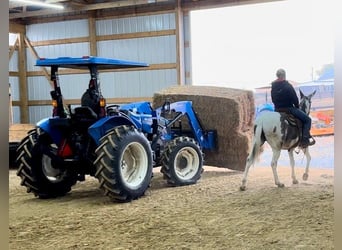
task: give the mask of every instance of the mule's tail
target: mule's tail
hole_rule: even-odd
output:
[[[249,165],[253,165],[254,163],[259,161],[259,158],[261,154],[263,151],[263,145],[265,141],[265,136],[263,132],[263,128],[262,123],[256,123],[254,127],[254,133],[252,143],[252,147],[249,155],[247,159]]]
[[[246,164],[240,188],[241,191],[244,191],[246,189],[247,177],[250,166],[254,164],[255,162],[259,160],[259,156],[262,151],[262,145],[264,144],[265,140],[265,136],[263,130],[262,122],[260,120],[255,122],[254,129],[254,133],[252,141],[252,146],[249,154],[247,158]]]

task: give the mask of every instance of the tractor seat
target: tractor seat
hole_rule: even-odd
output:
[[[76,107],[74,110],[74,117],[78,120],[84,122],[92,122],[96,121],[98,117],[97,115],[90,107],[86,106],[82,106],[80,107]]]

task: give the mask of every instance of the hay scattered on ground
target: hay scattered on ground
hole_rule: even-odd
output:
[[[219,169],[206,166],[201,181],[195,185],[170,188],[157,168],[150,186],[144,197],[129,203],[114,203],[102,194],[98,187],[98,180],[89,177],[85,182],[78,183],[67,196],[55,199],[40,200],[27,193],[25,188],[20,185],[20,178],[11,170],[9,175],[9,249],[23,249],[27,250],[46,249],[62,250],[69,249],[139,249],[143,250],[176,249],[198,250],[219,249],[334,249],[334,215],[333,170],[311,169],[308,181],[295,185],[291,184],[291,167],[279,168],[279,177],[285,184],[286,188],[278,188],[274,185],[271,167],[260,167],[251,169],[248,188],[245,192],[238,191],[242,176],[241,172],[221,168]],[[298,178],[304,169],[297,169]]]

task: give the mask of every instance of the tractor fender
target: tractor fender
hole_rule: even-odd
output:
[[[88,128],[88,132],[97,145],[99,145],[101,137],[105,135],[107,132],[115,127],[123,125],[132,125],[137,128],[137,127],[133,121],[128,117],[124,116],[109,116],[101,119],[96,122]]]
[[[51,118],[46,118],[41,120],[36,124],[36,128],[37,127],[41,129],[49,135],[52,139],[55,144],[59,145],[60,142],[62,138],[62,134],[60,130],[55,126],[52,126],[51,123]]]

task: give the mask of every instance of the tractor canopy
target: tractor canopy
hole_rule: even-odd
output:
[[[47,58],[41,58],[36,61],[36,66],[52,66],[65,68],[80,69],[89,69],[89,66],[96,66],[96,68],[100,70],[103,69],[114,69],[127,68],[144,67],[148,67],[149,65],[145,63],[129,61],[117,59],[97,57],[93,56],[85,56],[83,57],[69,57]]]
[[[85,56],[81,57],[69,57],[47,58],[41,58],[36,61],[36,66],[47,67],[51,67],[51,79],[54,89],[50,93],[54,103],[53,116],[57,116],[63,118],[67,117],[64,106],[58,75],[58,68],[69,68],[74,69],[89,70],[90,74],[90,79],[87,91],[82,95],[82,106],[90,106],[100,117],[104,117],[105,100],[102,96],[98,82],[98,71],[108,69],[136,68],[143,67],[148,67],[149,65],[145,63],[122,60],[118,59],[97,57],[93,56]]]

